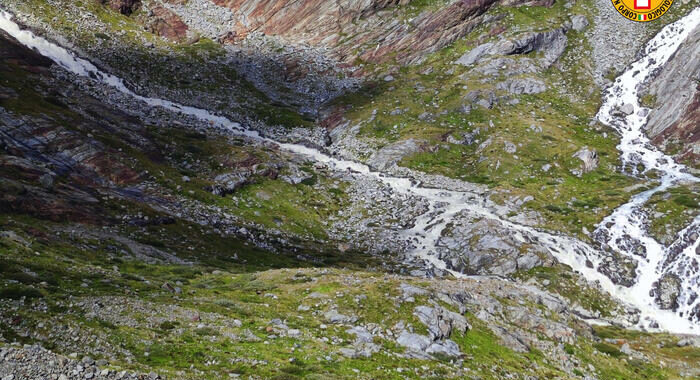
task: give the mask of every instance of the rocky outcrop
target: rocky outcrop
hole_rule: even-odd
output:
[[[675,55],[663,68],[657,77],[650,83],[647,96],[655,100],[646,128],[647,133],[654,144],[666,150],[673,150],[679,158],[691,161],[696,165],[700,165],[700,27],[696,27],[679,49]]]
[[[598,167],[599,161],[598,155],[596,151],[586,147],[580,150],[573,155],[574,158],[577,158],[582,161],[581,168],[579,172],[578,170],[575,174],[579,175],[584,174],[590,172],[594,170]]]
[[[450,5],[433,12],[424,12],[413,21],[411,25],[399,24],[399,28],[394,28],[378,49],[370,49],[359,55],[359,58],[380,63],[386,61],[392,53],[396,52],[399,62],[409,63],[417,61],[425,54],[430,53],[450,44],[459,38],[465,35],[483,22],[479,16],[483,15],[497,0],[460,0],[454,2]]]
[[[247,168],[240,168],[234,172],[217,175],[214,179],[214,184],[206,189],[216,195],[225,196],[233,193],[244,185],[252,183],[256,177],[260,177],[277,178],[279,168],[256,164]]]
[[[398,6],[409,4],[411,0],[389,0],[335,1],[321,0],[297,2],[293,1],[239,0],[215,0],[215,4],[233,9],[234,26],[230,34],[236,37],[230,40],[241,40],[253,32],[271,36],[279,36],[293,43],[302,43],[314,46],[332,48],[336,57],[341,61],[352,63],[357,59],[379,63],[395,58],[401,63],[410,63],[418,61],[425,55],[450,44],[475,28],[485,20],[482,15],[499,0],[453,0],[448,5],[435,9],[426,9],[408,22],[398,22],[395,17],[386,17],[385,12],[400,12]],[[547,5],[550,3],[511,1],[507,5]]]
[[[269,35],[275,35],[290,38],[297,38],[304,34],[308,35],[310,43],[318,42],[341,31],[342,26],[361,18],[365,18],[394,5],[407,4],[411,0],[396,0],[326,1],[322,0],[306,1],[244,0],[214,0],[214,4],[232,9],[238,17],[233,31],[238,37],[243,37],[252,32],[259,32]]]
[[[106,5],[115,10],[125,15],[130,15],[139,8],[141,4],[141,0],[100,0],[101,4]]]
[[[568,30],[568,26],[545,32],[530,32],[523,34],[511,39],[506,39],[496,42],[490,42],[479,45],[467,52],[454,63],[465,66],[470,66],[485,61],[485,58],[495,56],[524,55],[534,52],[541,52],[544,56],[538,60],[542,68],[547,68],[554,64],[564,52],[567,46],[568,41],[566,35]],[[502,62],[503,58],[497,58],[485,63],[498,62],[497,69],[493,74],[502,72],[504,68]],[[517,75],[533,71],[524,66],[515,73],[508,73],[505,75]],[[486,75],[492,72],[485,67],[481,67]],[[542,82],[542,85],[537,87],[545,87]]]
[[[678,308],[678,300],[681,290],[681,280],[674,274],[666,274],[656,283],[653,291],[656,302],[663,310],[674,310]]]
[[[534,239],[526,245],[510,232],[497,223],[484,219],[478,220],[466,218],[454,223],[453,227],[447,230],[438,241],[441,259],[446,261],[448,268],[462,273],[473,274],[485,274],[508,275],[518,270],[527,270],[537,266],[549,265],[555,261],[543,246],[539,246]]]
[[[540,80],[532,78],[525,78],[521,79],[514,79],[506,81],[500,83],[495,87],[498,89],[505,90],[511,94],[515,95],[526,94],[536,94],[544,92],[547,88],[545,83]]]
[[[442,307],[435,307],[419,306],[415,308],[414,313],[418,318],[428,329],[428,333],[433,340],[440,340],[449,338],[454,330],[464,334],[470,327],[468,322],[463,316],[448,310]]]
[[[403,158],[411,154],[421,151],[423,143],[425,142],[412,139],[402,141],[388,145],[374,153],[368,161],[368,165],[378,170],[385,170],[397,163]]]
[[[543,66],[548,67],[552,65],[564,52],[567,45],[566,28],[561,28],[546,32],[536,32],[528,33],[521,37],[516,39],[502,41],[494,45],[489,51],[493,54],[507,55],[526,54],[536,51],[542,51],[545,57],[542,60]]]
[[[493,47],[493,43],[486,43],[477,46],[467,52],[454,63],[465,66],[469,66],[475,64],[480,58],[489,53],[490,49]]]
[[[457,357],[461,355],[460,347],[453,340],[448,339],[454,330],[464,334],[471,327],[464,316],[441,307],[418,306],[414,310],[414,314],[428,330],[428,336],[413,333],[403,330],[397,339],[397,343],[401,346],[405,347],[407,351],[405,356],[413,358],[428,359],[435,355],[440,355],[450,357]]]
[[[149,9],[149,14],[145,22],[146,24],[146,28],[152,33],[161,37],[176,41],[182,40],[187,36],[188,26],[183,22],[179,16],[170,10],[161,6],[157,6]]]
[[[91,223],[101,219],[103,212],[98,204],[96,188],[133,185],[141,179],[141,175],[120,158],[117,149],[109,147],[97,140],[89,133],[80,133],[76,129],[84,128],[96,134],[104,127],[117,136],[108,121],[120,123],[131,139],[138,140],[135,126],[128,115],[112,109],[105,109],[104,105],[91,98],[80,98],[81,110],[87,115],[97,115],[106,122],[101,126],[90,118],[82,118],[68,109],[68,101],[56,93],[38,93],[27,107],[44,111],[37,114],[21,115],[8,111],[6,102],[26,102],[21,94],[0,84],[0,92],[5,98],[0,100],[0,209],[16,212],[22,212],[54,221],[72,220]],[[50,61],[21,46],[13,39],[0,33],[0,70],[5,74],[8,67],[20,67],[13,74],[31,83],[49,75]],[[41,91],[32,85],[33,91]]]

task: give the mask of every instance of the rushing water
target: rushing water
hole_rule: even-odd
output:
[[[606,237],[606,243],[619,253],[634,259],[638,262],[636,283],[631,289],[632,302],[642,308],[653,307],[649,292],[655,282],[665,274],[674,273],[680,280],[682,290],[678,299],[677,315],[688,316],[697,307],[695,321],[700,327],[700,295],[692,296],[700,291],[700,270],[696,268],[698,259],[696,253],[700,240],[697,236],[694,243],[689,241],[690,234],[700,232],[700,217],[696,218],[679,236],[671,246],[666,248],[650,237],[646,230],[647,219],[640,209],[654,194],[664,191],[681,182],[696,182],[700,180],[689,174],[684,166],[677,163],[653,146],[642,130],[646,124],[649,111],[640,105],[638,99],[639,85],[649,79],[655,71],[663,67],[693,29],[700,26],[700,8],[696,8],[687,16],[661,30],[645,47],[642,58],[632,64],[614,83],[608,90],[598,114],[599,120],[617,130],[622,138],[619,147],[623,165],[633,171],[641,164],[645,171],[656,170],[661,176],[660,183],[657,187],[634,196],[629,202],[616,210],[600,224],[597,232]],[[614,108],[632,104],[633,112],[625,117],[615,116]],[[630,247],[631,243],[642,246],[645,257],[635,256]]]
[[[334,158],[312,148],[295,144],[279,143],[224,117],[213,114],[206,110],[178,104],[167,100],[144,97],[128,89],[122,79],[99,70],[96,66],[61,47],[20,28],[8,13],[0,10],[0,28],[28,47],[32,48],[74,74],[92,78],[110,86],[146,104],[193,116],[210,124],[237,134],[278,144],[282,149],[306,156],[335,170],[350,170],[383,182],[397,192],[423,197],[430,202],[429,211],[417,218],[413,228],[403,233],[414,245],[413,255],[427,264],[448,271],[446,264],[438,258],[436,250],[437,242],[448,223],[458,214],[467,214],[496,221],[512,232],[513,236],[523,243],[536,242],[545,247],[562,263],[570,266],[590,281],[596,281],[607,291],[622,301],[640,309],[642,318],[639,327],[654,327],[677,333],[698,333],[700,326],[684,317],[700,300],[689,303],[689,292],[683,292],[680,301],[683,305],[677,313],[660,309],[649,295],[653,283],[665,272],[673,271],[683,279],[684,289],[697,289],[699,278],[690,264],[700,239],[688,245],[689,237],[700,228],[700,217],[683,231],[674,245],[666,249],[647,235],[644,228],[645,220],[639,209],[653,194],[668,188],[681,181],[698,181],[677,164],[650,145],[642,130],[647,118],[637,99],[637,85],[646,80],[654,70],[664,65],[692,29],[700,22],[700,9],[696,9],[689,15],[662,30],[648,45],[643,58],[633,64],[615,83],[608,93],[598,116],[600,120],[618,130],[621,136],[620,148],[624,165],[635,167],[639,162],[648,170],[655,169],[662,173],[662,183],[656,188],[637,195],[607,218],[598,228],[599,236],[605,236],[605,243],[622,254],[640,262],[637,281],[634,286],[628,288],[617,286],[597,269],[605,264],[600,251],[574,238],[547,233],[502,219],[471,194],[445,190],[424,188],[414,184],[409,179],[389,176],[375,171],[360,163]],[[630,236],[646,248],[646,259],[639,260],[624,243]],[[611,114],[617,105],[632,104],[636,112],[622,120],[613,118]],[[463,275],[451,271],[457,278]]]

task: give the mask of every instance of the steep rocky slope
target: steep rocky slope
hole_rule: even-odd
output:
[[[239,184],[227,189],[210,178],[220,170],[248,180],[243,190],[272,193],[271,188],[285,188],[285,173],[295,160],[273,166],[278,150],[226,138],[191,121],[170,119],[166,112],[127,113],[90,95],[105,88],[91,88],[5,36],[2,45],[2,160],[3,211],[1,219],[0,374],[4,378],[163,378],[219,378],[226,376],[256,378],[355,378],[359,377],[414,378],[540,376],[667,376],[694,375],[695,341],[664,335],[646,335],[615,329],[590,329],[581,318],[626,316],[616,303],[562,268],[521,274],[522,285],[495,278],[477,278],[464,281],[425,279],[361,270],[379,263],[370,257],[324,250],[322,245],[292,247],[292,241],[278,242],[275,253],[250,247],[251,240],[269,245],[274,239],[257,235],[261,230],[231,229],[222,208],[216,208],[218,223],[203,222],[213,185],[243,198]],[[314,210],[321,212],[322,173],[316,172],[316,184],[296,183],[295,188],[314,187]],[[356,270],[313,269],[307,266],[350,266]],[[536,286],[567,291],[562,297],[540,289]],[[270,180],[278,182],[268,189],[255,186]],[[277,216],[283,229],[285,221],[279,211],[266,210]],[[164,132],[145,127],[155,122]],[[631,365],[618,360],[629,356]],[[385,269],[389,256],[381,257]]]
[[[353,170],[339,171],[281,148],[280,144],[233,134],[185,113],[153,107],[88,78],[77,77],[3,35],[0,42],[0,247],[3,251],[0,276],[0,375],[120,377],[123,370],[177,378],[419,378],[673,378],[698,375],[696,339],[587,325],[592,319],[623,326],[636,322],[639,313],[613,299],[556,260],[543,240],[515,233],[499,220],[567,233],[587,241],[596,223],[656,178],[619,168],[616,133],[594,120],[606,58],[588,48],[605,30],[588,2],[374,1],[74,1],[30,0],[22,3],[0,1],[0,6],[13,11],[25,25],[94,61],[101,69],[121,76],[134,91],[212,110],[276,140],[300,142],[338,157],[347,157],[411,180],[426,187],[462,191],[473,205],[496,218],[462,211],[445,220],[430,201]],[[689,185],[658,194],[643,212],[655,216],[649,226],[659,241],[673,242],[678,231],[697,215],[697,188]],[[416,242],[408,233],[446,222],[434,244],[446,270],[434,268],[412,255]],[[616,255],[607,266],[624,282],[634,279],[632,262]],[[668,304],[676,291],[672,279],[664,282],[658,298]],[[669,22],[697,4],[691,2],[675,7]],[[450,278],[449,271],[503,277]],[[42,345],[54,354],[32,347],[10,346],[11,342]],[[620,55],[631,61],[634,45]],[[668,70],[680,67],[678,57]]]
[[[672,61],[661,71],[656,79],[650,83],[646,94],[648,105],[651,109],[647,126],[647,132],[654,143],[677,156],[679,160],[686,161],[697,167],[700,163],[700,57],[700,28],[696,28],[689,38],[684,43]]]
[[[225,377],[294,379],[299,378],[473,378],[498,379],[515,377],[606,378],[658,377],[670,379],[697,375],[698,342],[693,338],[628,331],[612,327],[589,327],[579,318],[590,312],[579,306],[572,308],[567,300],[535,288],[535,284],[549,284],[555,277],[544,272],[523,286],[492,277],[463,280],[427,280],[381,273],[320,268],[299,268],[300,263],[282,256],[269,256],[195,226],[182,236],[170,225],[131,229],[130,237],[186,257],[190,265],[174,265],[151,253],[142,254],[133,243],[104,235],[106,230],[47,223],[14,215],[4,220],[1,238],[3,286],[0,290],[0,376],[31,379],[62,375],[71,378],[132,378],[130,373],[150,374],[145,378],[218,379]],[[30,346],[21,347],[11,342],[41,345],[54,353]],[[566,288],[576,289],[576,282],[566,282]],[[194,252],[185,248],[190,244],[198,245]],[[284,269],[264,270],[269,265]],[[600,299],[603,306],[611,300]]]

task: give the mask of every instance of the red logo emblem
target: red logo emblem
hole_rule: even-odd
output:
[[[651,7],[650,0],[634,0],[634,9],[650,9]]]

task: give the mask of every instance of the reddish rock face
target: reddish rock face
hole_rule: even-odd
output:
[[[392,53],[398,53],[396,58],[402,63],[410,63],[426,54],[434,52],[462,37],[481,24],[480,16],[488,10],[498,0],[460,0],[447,7],[431,13],[427,12],[420,15],[411,23],[416,27],[404,26],[400,32],[392,35],[378,48],[365,51],[360,57],[366,61],[381,62],[387,61]]]
[[[334,129],[344,121],[344,115],[347,110],[345,107],[335,106],[324,117],[320,122],[320,125],[324,128],[330,130]]]
[[[141,0],[99,0],[103,5],[107,5],[111,8],[120,12],[125,15],[131,15],[135,11],[136,11],[141,4]]]
[[[178,15],[167,9],[161,6],[157,6],[151,9],[152,15],[147,21],[147,27],[150,32],[162,37],[177,41],[185,38],[187,33],[188,27],[181,19]]]
[[[28,87],[38,92],[34,95],[23,95],[0,84],[0,106],[7,100],[26,100],[37,101],[36,108],[41,111],[34,114],[19,115],[10,109],[0,111],[0,209],[10,212],[24,213],[54,221],[73,221],[89,223],[96,223],[105,221],[104,212],[97,198],[99,192],[134,185],[143,180],[138,172],[130,167],[130,158],[90,136],[90,133],[107,133],[126,144],[143,139],[143,133],[128,114],[106,108],[100,100],[89,97],[82,97],[77,100],[84,115],[100,115],[96,118],[84,117],[70,109],[60,92],[47,89],[37,84],[51,76],[50,70],[51,61],[22,46],[10,37],[0,33],[0,77],[11,72],[26,82]],[[49,93],[56,103],[51,106],[41,105],[36,98],[47,98]]]
[[[284,66],[284,72],[285,80],[292,82],[299,80],[305,77],[309,74],[309,70],[306,66],[302,65],[300,61],[294,58],[289,57],[283,62]]]
[[[304,0],[300,1],[282,0],[212,0],[215,4],[232,9],[237,18],[234,28],[226,38],[225,42],[235,42],[246,37],[250,32],[254,31],[273,36],[280,36],[292,42],[328,47],[338,47],[346,36],[351,35],[357,36],[345,42],[340,55],[346,57],[353,47],[386,34],[393,28],[389,19],[383,20],[377,18],[369,21],[371,25],[358,25],[357,20],[371,18],[381,11],[390,9],[395,6],[408,4],[411,0]]]
[[[299,1],[287,0],[211,0],[217,5],[230,8],[240,15],[241,22],[236,28],[235,32],[239,35],[244,35],[253,30],[262,32],[269,35],[276,35],[289,37],[300,34],[324,36],[339,32],[342,27],[354,19],[370,16],[380,10],[396,5],[408,4],[411,0],[342,0],[338,1],[318,0],[303,0]]]
[[[303,43],[332,49],[337,60],[347,63],[353,63],[358,59],[382,64],[395,56],[401,64],[413,63],[425,56],[453,42],[481,24],[481,17],[492,5],[499,3],[510,6],[530,5],[551,6],[555,0],[455,0],[450,4],[435,10],[425,10],[409,21],[401,22],[385,12],[395,12],[396,6],[410,4],[410,0],[211,0],[217,5],[227,7],[234,11],[235,27],[222,41],[226,43],[234,43],[244,38],[253,31],[284,38],[293,43]]]
[[[653,138],[652,143],[660,146],[672,144],[679,144],[683,146],[678,154],[678,158],[684,161],[689,161],[696,165],[700,164],[700,85],[698,85],[693,100],[688,106],[685,111],[678,120],[660,134]]]

